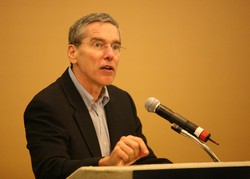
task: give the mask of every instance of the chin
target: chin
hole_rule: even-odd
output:
[[[107,86],[112,84],[113,80],[111,81],[107,81],[103,83],[103,86]]]
[[[113,83],[114,78],[113,77],[107,78],[107,77],[102,80],[102,84],[105,86],[110,85]]]

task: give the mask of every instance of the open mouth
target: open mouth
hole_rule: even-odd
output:
[[[101,68],[101,69],[108,70],[112,70],[113,72],[114,68],[111,66],[106,65],[102,67]]]

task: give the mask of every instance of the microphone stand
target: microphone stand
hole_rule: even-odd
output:
[[[193,141],[206,151],[208,155],[212,158],[214,162],[220,162],[220,160],[218,158],[210,148],[198,139],[189,133],[178,125],[174,123],[173,123],[171,127],[171,129],[172,129],[178,133],[181,134],[186,137],[192,140]]]

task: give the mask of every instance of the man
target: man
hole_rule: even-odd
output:
[[[121,39],[117,22],[110,16],[104,13],[87,15],[78,21],[70,28],[69,35],[68,55],[71,66],[63,74],[60,78],[35,96],[25,110],[24,117],[27,141],[27,148],[29,149],[32,161],[32,165],[36,178],[65,178],[78,168],[82,166],[124,166],[133,164],[160,163],[171,163],[166,159],[157,159],[152,150],[147,146],[146,139],[142,133],[142,128],[141,123],[137,115],[135,106],[133,101],[128,93],[112,85],[118,66],[121,47]]]

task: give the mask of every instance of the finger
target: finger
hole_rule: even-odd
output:
[[[126,137],[128,137],[128,138],[134,141],[138,144],[140,153],[139,155],[141,156],[145,156],[149,154],[148,148],[147,147],[144,141],[140,138],[135,136],[130,135]]]
[[[133,159],[137,157],[139,152],[138,149],[134,149],[133,147],[130,147],[136,144],[130,144],[135,142],[131,141],[129,141],[130,139],[125,138],[127,137],[122,137],[118,143],[117,144],[117,148],[119,149],[118,152],[119,150],[119,155],[120,157],[124,162],[125,163],[129,162],[131,160],[135,160]],[[135,151],[136,150],[138,151]]]
[[[114,154],[114,153],[113,151],[110,155],[103,158],[99,160],[98,165],[101,166],[124,166],[125,164],[123,160],[122,160]]]
[[[137,141],[134,140],[128,137],[122,137],[121,140],[122,144],[121,142],[123,148],[122,148],[126,154],[127,153],[130,157],[131,158],[135,158],[139,156],[140,154],[140,147]]]
[[[129,165],[133,163],[139,159],[149,154],[147,147],[142,139],[138,137],[133,136],[129,135],[131,136],[123,137],[119,140],[121,141],[126,145],[130,147],[134,152],[135,153],[130,153],[124,149],[127,147],[123,146],[123,150],[128,154],[129,158],[130,159],[125,161],[125,165]]]
[[[123,160],[120,160],[117,164],[116,166],[124,166],[125,164]]]

